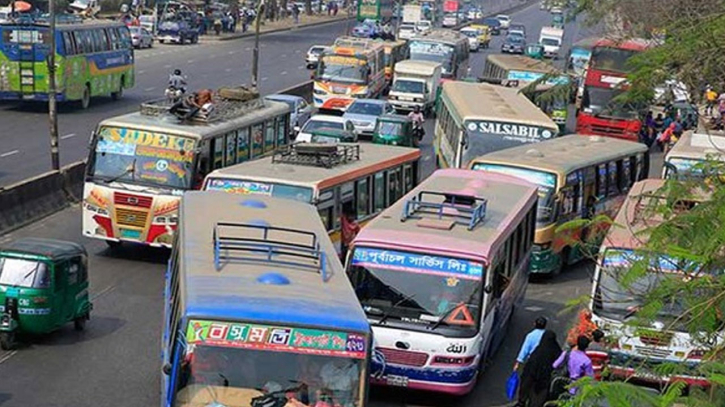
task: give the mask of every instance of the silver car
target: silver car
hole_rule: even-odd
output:
[[[129,29],[131,36],[133,48],[151,48],[153,45],[153,37],[150,32],[146,29],[141,27],[130,27]]]
[[[343,115],[343,118],[350,120],[354,126],[355,133],[359,136],[365,136],[372,137],[374,130],[377,118],[385,114],[392,114],[396,112],[391,104],[384,100],[374,99],[356,99],[348,108]]]
[[[310,105],[305,99],[299,96],[280,94],[273,94],[265,97],[265,99],[286,103],[290,108],[291,115],[290,116],[290,131],[294,132],[298,131],[300,126],[308,121],[314,111],[314,106]]]
[[[310,47],[306,55],[306,65],[308,69],[314,68],[318,65],[320,55],[328,49],[328,47],[320,45],[315,45]]]

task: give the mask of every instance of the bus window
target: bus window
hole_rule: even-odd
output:
[[[65,54],[66,55],[68,56],[76,54],[75,45],[73,41],[72,33],[67,31],[62,33],[63,43]]]
[[[608,181],[607,196],[614,196],[619,194],[620,192],[618,188],[619,185],[617,177],[618,173],[617,168],[617,163],[614,161],[608,163]]]
[[[357,181],[356,190],[357,216],[358,220],[371,214],[370,207],[369,178],[365,178]]]
[[[277,118],[277,148],[281,147],[287,144],[287,115],[281,116]]]
[[[333,221],[334,216],[334,212],[335,194],[333,190],[328,189],[320,192],[318,200],[318,211],[321,220],[323,224],[328,231],[334,230]]]
[[[263,144],[264,140],[263,131],[263,123],[259,123],[252,126],[251,138],[252,146],[252,157],[255,158],[259,157],[263,151]]]
[[[268,152],[274,149],[274,147],[276,136],[276,131],[275,124],[274,120],[270,120],[266,122],[265,132],[264,153]]]
[[[376,213],[382,211],[386,206],[385,194],[386,190],[385,185],[385,175],[383,172],[375,173],[374,180],[374,212]]]
[[[246,161],[249,159],[249,136],[250,128],[245,128],[243,129],[237,130],[237,150],[236,159],[238,163]]]
[[[404,183],[405,189],[402,194],[404,194],[412,190],[414,186],[414,179],[413,166],[410,164],[406,164],[404,167]]]
[[[226,151],[224,163],[225,167],[236,163],[236,145],[237,147],[236,138],[236,133],[237,132],[233,131],[226,134]]]
[[[602,198],[606,197],[607,191],[607,164],[601,164],[597,166],[596,187],[596,194],[597,198]]]
[[[224,139],[222,135],[212,140],[213,150],[213,169],[223,168],[224,145],[223,147]]]
[[[400,192],[402,183],[400,178],[401,176],[401,168],[396,168],[388,171],[388,202],[391,204],[398,200],[400,196]]]

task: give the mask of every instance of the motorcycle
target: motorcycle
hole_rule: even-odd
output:
[[[421,142],[425,136],[425,131],[423,127],[421,122],[415,121],[413,121],[413,127],[412,132],[414,137],[417,138],[418,142]]]

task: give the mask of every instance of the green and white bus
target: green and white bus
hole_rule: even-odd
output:
[[[118,22],[95,20],[91,22],[58,19],[55,32],[56,88],[56,100],[61,101],[79,101],[82,108],[89,107],[91,96],[110,96],[115,100],[122,96],[124,90],[135,85],[134,56],[129,30],[126,26]],[[31,20],[0,22],[0,100],[45,101],[49,100],[49,79],[47,58],[50,50],[50,37],[48,21]]]

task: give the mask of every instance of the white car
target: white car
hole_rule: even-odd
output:
[[[319,62],[319,58],[322,53],[328,49],[328,47],[320,45],[313,45],[308,51],[306,55],[306,65],[308,69],[315,68]]]
[[[460,33],[464,35],[468,38],[469,44],[469,48],[472,52],[476,52],[479,50],[480,46],[479,38],[480,34],[481,34],[479,30],[474,28],[467,27],[460,30]]]
[[[295,139],[295,142],[312,142],[312,132],[325,129],[341,131],[346,131],[354,133],[355,129],[354,125],[349,119],[338,116],[320,114],[312,116],[303,126],[300,130]]]
[[[431,21],[425,20],[419,20],[416,25],[416,29],[421,33],[427,32],[428,31],[432,29],[432,25]]]
[[[501,14],[496,16],[496,20],[497,18],[501,24],[501,29],[508,29],[510,25],[511,21],[511,18],[507,15]]]
[[[418,30],[416,28],[415,24],[411,23],[402,23],[399,28],[398,33],[398,39],[402,39],[406,40],[410,39],[414,37],[418,34]]]

